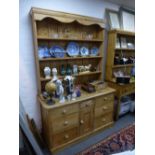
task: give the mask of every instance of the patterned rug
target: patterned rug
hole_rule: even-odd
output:
[[[76,155],[109,155],[111,154],[123,152],[129,150],[133,150],[135,147],[135,125],[133,124],[127,127],[122,129],[117,133],[113,134],[112,136],[108,137],[100,142],[83,151]]]

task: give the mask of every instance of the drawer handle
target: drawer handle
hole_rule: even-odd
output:
[[[89,105],[89,103],[86,103],[86,107],[90,106]]]
[[[108,98],[106,97],[104,97],[104,101],[107,101]]]
[[[107,110],[108,108],[109,107],[105,106],[104,105],[103,110]]]
[[[69,138],[69,135],[65,135],[64,138],[67,139]]]
[[[103,117],[102,122],[105,122],[107,120],[104,118]]]
[[[66,110],[64,109],[62,112],[62,114],[66,114]]]
[[[79,122],[82,124],[84,124],[84,121],[82,120]]]
[[[68,125],[68,121],[66,121],[65,120],[64,125]]]

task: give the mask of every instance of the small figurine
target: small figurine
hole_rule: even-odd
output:
[[[56,82],[57,78],[58,80],[57,74],[57,70],[58,69],[54,68],[52,70],[53,79],[52,77],[52,82]]]
[[[76,94],[76,97],[80,97],[81,95],[80,86],[77,86],[75,90]]]
[[[78,74],[78,66],[77,65],[73,65],[73,74],[76,75]]]
[[[84,66],[78,66],[79,70],[79,72],[84,72],[85,68]]]
[[[65,99],[63,95],[64,93],[64,88],[63,88],[61,80],[57,79],[59,80],[56,80],[56,94],[57,94],[59,98],[59,102],[62,103],[66,102],[65,101]]]
[[[75,90],[72,94],[72,100],[76,100],[77,94],[76,96],[76,92]]]
[[[69,75],[67,75],[67,77],[66,75],[64,79],[66,83],[66,85],[67,99],[70,100],[72,99],[72,95],[74,91],[74,86],[73,82],[75,78]]]
[[[85,67],[85,72],[89,72],[92,65],[90,64],[86,66]]]
[[[44,70],[44,74],[46,79],[50,79],[51,77],[51,71],[50,67],[45,67]]]
[[[56,89],[56,87],[55,83],[54,83],[52,81],[48,82],[45,86],[45,89],[48,95],[47,98],[47,104],[51,104],[50,105],[55,103],[55,102],[52,98],[54,93]]]
[[[92,65],[90,63],[89,65],[83,66],[78,66],[79,70],[79,72],[90,72]]]

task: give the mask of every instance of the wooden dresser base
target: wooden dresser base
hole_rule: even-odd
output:
[[[91,135],[95,134],[100,131],[105,129],[113,125],[114,121],[113,117],[114,107],[114,94],[115,90],[109,87],[108,87],[103,90],[98,91],[94,93],[89,94],[85,92],[82,92],[82,96],[78,98],[74,101],[66,102],[62,104],[57,103],[57,104],[51,106],[47,105],[44,101],[39,98],[38,97],[41,107],[42,118],[43,136],[48,146],[52,153],[55,153],[68,146],[69,145],[74,144],[83,140]]]

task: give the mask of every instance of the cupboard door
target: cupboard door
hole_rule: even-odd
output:
[[[93,109],[94,107],[93,100],[87,100],[89,101],[82,102],[80,105],[81,109],[80,110],[80,133],[81,135],[91,131],[93,130]]]
[[[81,135],[86,133],[92,131],[93,127],[93,108],[90,112],[90,110],[82,110],[80,113],[80,133]]]

